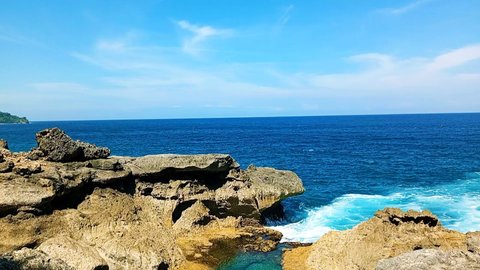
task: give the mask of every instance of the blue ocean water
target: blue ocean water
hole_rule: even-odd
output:
[[[35,146],[34,133],[42,129],[55,126],[63,129],[74,138],[109,147],[114,155],[124,155],[137,156],[158,153],[230,153],[244,167],[253,164],[293,170],[301,177],[307,190],[303,195],[288,199],[284,203],[287,215],[286,220],[269,224],[284,233],[284,241],[313,242],[330,229],[347,229],[371,217],[376,210],[389,206],[418,209],[428,209],[438,216],[445,226],[462,231],[480,230],[480,142],[480,114],[429,114],[423,115],[329,116],[317,117],[157,120],[37,122],[26,125],[0,125],[0,137],[8,140],[11,149],[15,151],[25,151]],[[246,269],[239,266],[246,262],[253,269],[276,269],[271,265],[278,265],[279,261],[269,261],[269,267],[261,265],[269,260],[258,259],[258,254],[242,254],[236,262],[223,269]]]

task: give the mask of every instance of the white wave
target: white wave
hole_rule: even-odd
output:
[[[387,207],[397,207],[405,210],[412,209],[417,210],[428,209],[438,216],[443,225],[449,228],[464,232],[480,230],[480,178],[469,179],[435,187],[410,189],[384,196],[380,195],[346,194],[336,199],[330,204],[310,210],[305,219],[298,222],[285,225],[270,226],[284,234],[282,241],[302,242],[306,243],[316,241],[324,234],[332,230],[342,230],[351,228],[361,222],[371,218],[375,211]]]

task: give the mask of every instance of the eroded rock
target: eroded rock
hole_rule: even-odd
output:
[[[61,130],[57,128],[53,128],[40,131],[36,134],[36,138],[38,145],[38,150],[40,150],[48,161],[62,162],[81,161],[95,159],[105,158],[110,155],[110,151],[108,148],[98,147],[92,144],[73,140]]]
[[[8,144],[6,140],[0,139],[0,149],[4,149],[8,150],[9,149]]]
[[[107,157],[106,151],[89,144],[72,140],[62,130],[50,129],[37,133],[39,147],[27,153],[12,153],[6,150],[1,153],[5,159],[0,166],[0,199],[0,263],[14,264],[22,269],[33,269],[40,267],[47,269],[140,269],[189,269],[194,266],[209,270],[242,250],[268,251],[273,249],[281,239],[281,233],[260,226],[261,213],[284,198],[303,192],[301,181],[294,173],[267,168],[253,168],[243,171],[231,156],[220,154],[198,155],[156,155],[137,158],[127,157]]]
[[[423,249],[405,253],[393,258],[380,260],[375,270],[413,270],[411,269],[420,270],[443,269],[454,270],[464,270],[468,269],[471,270],[480,269],[480,256],[479,254],[461,250],[451,250],[447,251],[436,249]]]
[[[467,238],[465,234],[444,228],[435,216],[428,211],[417,212],[413,211],[403,212],[399,209],[387,208],[377,212],[373,218],[356,226],[352,229],[344,231],[333,231],[326,234],[311,246],[295,248],[284,253],[283,261],[284,269],[340,269],[374,269],[380,260],[394,257],[406,252],[422,249],[458,250],[467,251]]]

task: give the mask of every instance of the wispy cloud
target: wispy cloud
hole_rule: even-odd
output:
[[[438,56],[428,65],[428,69],[434,71],[444,70],[464,65],[470,62],[480,59],[480,44],[475,44],[477,45],[468,46],[454,50],[444,54]]]
[[[275,25],[275,31],[278,32],[282,30],[285,25],[289,22],[290,18],[295,6],[292,4],[291,4],[281,9],[282,10],[280,16],[278,19],[277,23]]]
[[[33,39],[27,37],[9,28],[3,27],[0,24],[0,43],[1,41],[25,45],[39,45],[41,44],[37,41]]]
[[[400,15],[406,13],[415,9],[431,1],[432,0],[416,0],[404,6],[399,7],[395,8],[387,8],[379,10],[380,12],[388,14],[396,15]]]
[[[287,73],[271,64],[267,67],[250,64],[220,63],[202,66],[194,65],[190,62],[178,61],[178,57],[168,58],[169,53],[152,47],[128,47],[120,52],[112,54],[106,49],[96,49],[95,54],[87,54],[77,58],[101,67],[109,71],[109,75],[99,78],[115,97],[135,103],[158,108],[187,108],[204,112],[211,110],[230,108],[229,113],[248,110],[249,106],[258,111],[287,114],[298,109],[307,114],[322,114],[334,111],[341,114],[343,110],[347,113],[413,112],[472,111],[480,107],[480,93],[477,88],[480,83],[480,71],[471,70],[467,72],[450,68],[461,67],[480,59],[480,44],[474,44],[446,52],[430,58],[422,57],[399,58],[392,55],[376,53],[359,54],[347,58],[348,64],[362,67],[355,72],[343,73],[306,73],[299,70],[295,72]],[[127,68],[136,71],[127,75],[122,71]]]
[[[203,43],[208,39],[217,36],[227,36],[232,34],[234,32],[230,29],[225,29],[215,28],[211,26],[205,25],[199,25],[193,24],[185,20],[181,20],[176,22],[180,28],[189,32],[190,36],[184,39],[182,46],[184,52],[194,55],[198,55],[201,50],[202,50],[201,45]]]

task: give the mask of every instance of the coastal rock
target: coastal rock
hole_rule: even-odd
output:
[[[443,269],[456,270],[463,270],[468,269],[472,270],[476,269],[480,269],[480,254],[462,250],[451,250],[447,251],[436,249],[423,249],[405,253],[393,258],[380,260],[375,270],[409,270],[413,269],[418,270]]]
[[[232,157],[222,154],[194,155],[158,155],[135,158],[131,157],[107,157],[102,150],[85,143],[71,140],[62,130],[49,129],[38,133],[38,148],[28,153],[4,153],[4,161],[0,165],[6,168],[0,172],[0,266],[13,265],[20,269],[211,269],[233,256],[239,251],[269,251],[275,248],[281,238],[281,233],[263,227],[259,224],[262,214],[285,198],[303,192],[301,180],[292,172],[275,170],[271,168],[250,168],[243,171]]]
[[[62,162],[81,161],[93,159],[105,158],[110,155],[110,151],[108,148],[98,147],[94,145],[78,141],[74,141],[66,134],[61,130],[57,128],[53,128],[51,129],[46,129],[41,131],[36,134],[36,138],[38,145],[38,150],[40,150],[48,161]]]
[[[126,163],[126,164],[131,170],[134,176],[144,180],[152,181],[153,182],[171,179],[208,178],[215,180],[216,176],[221,177],[225,177],[231,169],[237,169],[239,166],[231,156],[222,154],[188,155],[181,155],[163,154],[161,155],[151,155],[138,158]]]
[[[340,269],[374,269],[380,260],[397,256],[403,253],[421,249],[431,249],[467,251],[467,235],[444,228],[435,216],[428,211],[415,212],[411,210],[406,212],[393,208],[387,208],[376,212],[374,217],[356,226],[352,229],[344,231],[333,231],[326,234],[311,246],[295,248],[284,253],[283,261],[284,269]]]
[[[4,173],[11,172],[14,167],[14,163],[10,161],[5,161],[4,159],[4,161],[0,163],[0,173]]]
[[[8,150],[9,149],[8,144],[6,140],[0,139],[0,149],[4,149]]]

